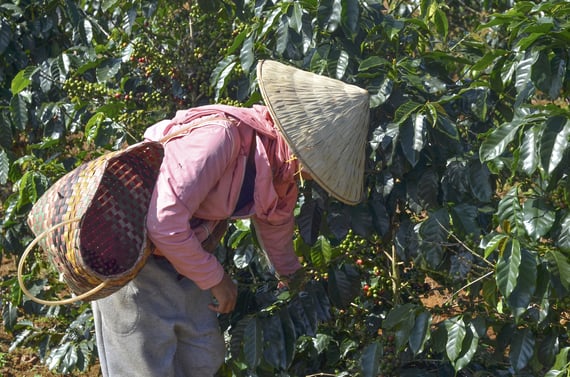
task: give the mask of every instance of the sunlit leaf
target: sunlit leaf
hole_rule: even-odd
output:
[[[549,205],[545,199],[541,198],[534,199],[530,198],[524,202],[522,208],[523,212],[524,226],[529,236],[536,240],[548,233],[555,221],[555,210]]]
[[[522,123],[513,121],[514,122],[505,123],[497,128],[490,134],[484,138],[479,151],[480,158],[483,162],[491,160],[498,157],[503,154],[507,147],[513,140]]]
[[[497,286],[506,299],[508,298],[516,287],[520,271],[521,257],[521,250],[519,241],[513,238],[502,255],[500,255],[496,265],[496,276]]]
[[[558,166],[562,160],[569,144],[568,139],[570,136],[570,119],[564,116],[557,116],[548,119],[545,126],[540,142],[540,154],[542,166],[548,174],[551,174]]]
[[[456,317],[445,320],[445,327],[447,331],[447,338],[446,353],[449,359],[454,362],[458,359],[462,352],[464,338],[465,340],[466,332],[465,323],[461,317]]]

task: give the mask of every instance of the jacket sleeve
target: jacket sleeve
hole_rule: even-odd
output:
[[[206,290],[216,285],[222,280],[224,273],[223,268],[214,256],[204,250],[190,226],[189,221],[199,206],[224,173],[237,153],[239,144],[239,137],[231,128],[220,125],[205,125],[193,130],[190,135],[171,140],[166,144],[164,157],[147,216],[147,226],[149,237],[162,254],[168,259],[179,273],[194,281],[202,289]]]
[[[297,188],[295,180],[287,180],[289,181],[274,182],[275,194],[275,202],[269,206],[273,211],[258,213],[252,217],[257,235],[262,247],[267,254],[274,268],[279,276],[286,276],[291,274],[298,270],[301,266],[298,258],[295,253],[293,245],[294,225],[295,225],[294,214],[294,210],[297,200]]]

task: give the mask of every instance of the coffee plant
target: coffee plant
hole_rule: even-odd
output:
[[[303,184],[296,211],[295,249],[305,268],[284,287],[274,277],[247,220],[234,222],[215,254],[240,285],[236,311],[219,319],[228,340],[228,354],[219,376],[542,376],[555,377],[569,374],[568,308],[570,300],[569,167],[570,5],[567,1],[469,0],[379,1],[375,0],[227,1],[106,0],[102,2],[9,0],[0,5],[0,163],[1,200],[0,250],[4,259],[16,259],[33,238],[24,221],[33,203],[62,175],[87,160],[139,140],[146,127],[180,109],[215,102],[247,107],[260,101],[255,74],[256,60],[270,58],[368,89],[371,107],[366,173],[367,200],[355,207],[338,203],[310,181]],[[14,276],[3,276],[1,285],[4,328],[14,335],[13,347],[33,346],[50,369],[64,373],[84,369],[97,360],[88,303],[50,308],[30,302],[22,294]],[[34,294],[47,299],[66,290],[39,250],[25,277]]]

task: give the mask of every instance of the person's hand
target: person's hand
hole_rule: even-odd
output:
[[[209,304],[208,307],[212,310],[219,313],[230,313],[235,307],[238,293],[237,286],[227,274],[225,273],[222,281],[215,286],[210,289],[211,292],[217,301],[217,304]]]

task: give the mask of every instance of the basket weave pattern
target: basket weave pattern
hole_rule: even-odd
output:
[[[109,153],[82,165],[60,179],[39,199],[29,214],[28,223],[33,232],[37,235],[57,224],[74,219],[79,220],[61,226],[39,241],[39,245],[46,251],[51,261],[77,296],[88,291],[105,281],[110,284],[89,298],[94,299],[105,297],[114,292],[136,276],[151,252],[151,243],[147,240],[145,220],[150,200],[163,157],[163,146],[157,142],[143,142],[123,150]]]

